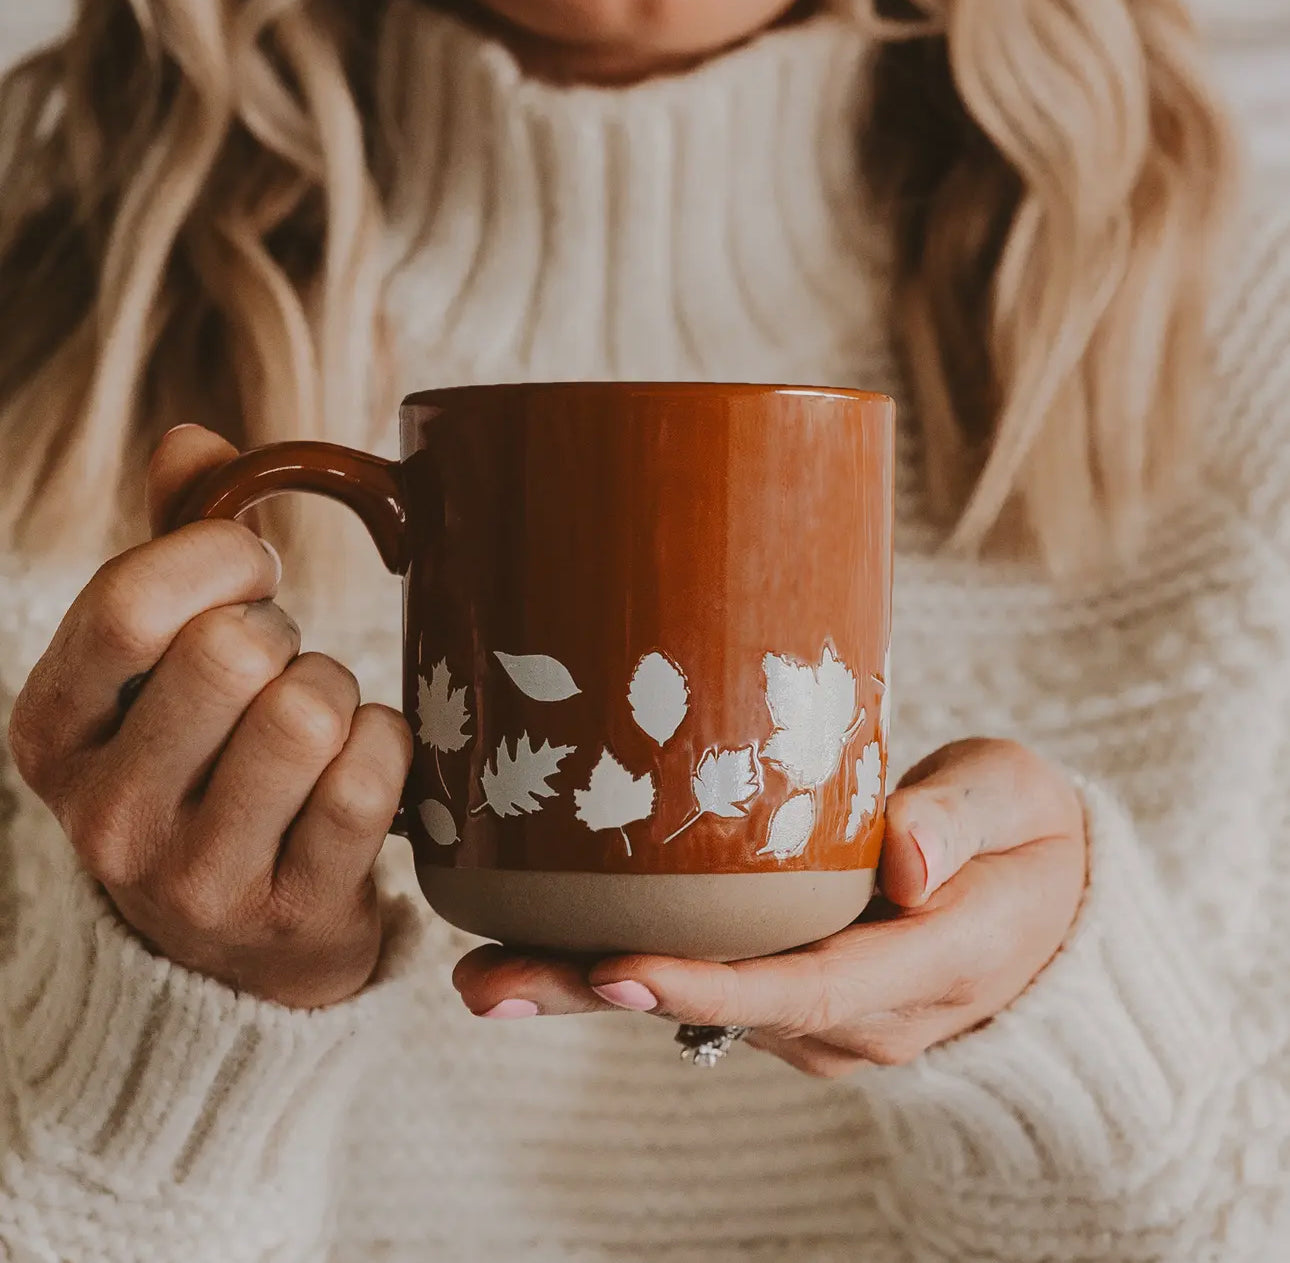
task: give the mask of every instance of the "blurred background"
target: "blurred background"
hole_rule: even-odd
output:
[[[1280,167],[1290,173],[1290,0],[1190,0],[1190,5],[1206,33],[1212,49],[1215,64],[1247,134],[1257,163]],[[5,64],[56,33],[72,11],[72,0],[0,0],[0,62]]]

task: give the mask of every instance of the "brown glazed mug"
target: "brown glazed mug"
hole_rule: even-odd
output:
[[[315,442],[288,442],[246,452],[201,484],[181,516],[235,516],[283,490],[309,491],[338,499],[362,517],[387,568],[404,576],[404,709],[418,739],[396,829],[411,839],[420,883],[432,908],[462,929],[512,945],[602,953],[645,952],[724,960],[774,953],[833,934],[858,917],[872,894],[883,826],[893,509],[893,401],[882,395],[845,390],[738,385],[559,383],[458,388],[414,394],[402,403],[400,461]]]

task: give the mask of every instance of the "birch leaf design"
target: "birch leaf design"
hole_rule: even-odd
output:
[[[882,769],[880,744],[873,740],[865,748],[855,765],[856,785],[850,804],[850,811],[846,828],[846,839],[853,842],[865,820],[873,816],[882,787]]]
[[[556,659],[542,654],[518,656],[496,651],[494,655],[514,684],[529,698],[544,703],[559,702],[579,694],[580,690],[566,667]]]
[[[418,807],[420,818],[428,834],[435,843],[442,846],[451,846],[459,840],[456,823],[449,809],[443,804],[433,799],[427,799]]]
[[[635,778],[606,748],[594,767],[586,789],[574,790],[575,814],[593,832],[616,829],[620,832],[626,845],[628,855],[632,855],[631,844],[624,828],[629,824],[647,819],[654,809],[655,785],[649,772]]]
[[[709,814],[725,818],[737,818],[746,815],[751,803],[763,789],[762,771],[756,745],[750,745],[734,750],[708,750],[702,757],[691,780],[697,808],[677,830],[663,841],[670,842],[688,829],[703,816]]]
[[[542,800],[556,796],[557,791],[548,784],[548,779],[556,773],[562,760],[574,751],[574,746],[552,747],[548,741],[535,749],[525,732],[514,743],[511,752],[504,739],[495,754],[492,764],[484,766],[480,783],[488,806],[500,817],[534,813],[543,807]]]
[[[441,660],[432,667],[428,680],[423,674],[419,682],[418,701],[418,716],[421,742],[435,752],[435,763],[445,795],[450,796],[439,759],[440,754],[458,751],[466,745],[471,735],[468,730],[469,716],[465,703],[466,687],[455,687],[446,660]]]
[[[775,729],[762,750],[763,758],[779,766],[795,789],[813,789],[821,786],[838,771],[844,747],[866,716],[862,708],[857,715],[857,681],[849,669],[826,644],[819,667],[771,653],[763,658],[767,704]]]
[[[628,698],[635,723],[661,747],[674,735],[689,710],[689,691],[687,682],[679,667],[662,652],[652,652],[642,657],[635,670],[629,688]]]
[[[808,844],[815,825],[815,807],[813,795],[809,792],[800,792],[788,798],[776,811],[771,819],[767,842],[756,854],[761,855],[768,854],[781,861],[802,855]]]

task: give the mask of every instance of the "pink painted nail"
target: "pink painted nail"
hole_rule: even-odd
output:
[[[658,1006],[658,998],[640,982],[626,980],[593,986],[594,992],[610,1003],[618,1007],[634,1011],[649,1011]]]
[[[478,1015],[485,1018],[502,1019],[517,1019],[535,1016],[538,1012],[538,1006],[528,999],[510,998],[500,1002],[487,1011]]]

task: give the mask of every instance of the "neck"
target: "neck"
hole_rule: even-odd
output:
[[[446,0],[438,6],[449,10],[508,48],[526,75],[556,85],[584,84],[605,87],[625,87],[658,77],[683,74],[761,34],[761,29],[751,31],[736,40],[700,48],[672,49],[628,43],[559,40],[540,35],[500,16],[478,0]],[[798,0],[771,27],[797,24],[820,10],[819,0]]]
[[[869,44],[862,29],[828,12],[750,42],[681,76],[662,76],[626,89],[554,85],[525,74],[511,51],[460,21],[423,7],[403,33],[416,91],[401,95],[401,160],[389,201],[390,257],[404,260],[390,299],[408,375],[439,383],[593,378],[853,382],[858,331],[875,327],[887,246],[880,220],[868,209],[857,159]]]

